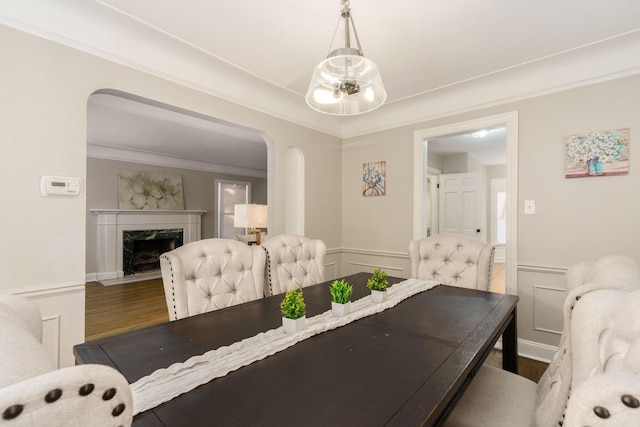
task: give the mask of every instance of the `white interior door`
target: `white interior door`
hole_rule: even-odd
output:
[[[454,174],[440,174],[439,209],[439,233],[461,234],[487,242],[486,223],[485,184],[484,176],[480,173],[458,173]]]

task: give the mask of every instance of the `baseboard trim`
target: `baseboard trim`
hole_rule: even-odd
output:
[[[131,283],[148,280],[157,279],[162,277],[161,271],[153,271],[146,273],[139,273],[122,277],[120,278],[104,280],[98,280],[98,282],[104,286],[118,285],[123,284]]]
[[[553,357],[557,351],[558,347],[526,340],[518,339],[518,354],[523,357],[530,359],[539,361],[547,363],[550,363]]]
[[[557,347],[547,345],[539,343],[518,339],[518,355],[522,357],[546,363],[550,363],[557,350]],[[502,351],[502,342],[498,341],[494,346],[494,349]]]

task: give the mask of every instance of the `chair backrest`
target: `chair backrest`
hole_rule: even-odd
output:
[[[618,256],[609,256],[594,262],[581,263],[569,269],[566,275],[566,286],[568,293],[564,305],[564,325],[558,350],[538,384],[535,417],[535,426],[576,425],[602,425],[605,419],[593,414],[596,406],[609,407],[609,426],[640,425],[624,423],[621,408],[631,409],[620,398],[628,395],[640,400],[640,383],[635,382],[635,388],[623,381],[619,381],[619,377],[640,378],[640,276],[640,265],[630,258]],[[640,408],[630,414],[639,417]],[[597,406],[593,402],[603,402]]]
[[[494,246],[472,238],[455,234],[441,234],[418,240],[412,240],[409,245],[410,273],[410,278],[415,278],[423,280],[432,280],[446,285],[483,290],[488,290],[490,284],[495,250]]]
[[[326,247],[323,241],[310,239],[302,236],[287,234],[282,234],[271,237],[261,245],[267,253],[267,267],[265,283],[265,295],[276,295],[290,290],[293,286],[304,287],[316,284],[324,281],[324,261],[326,253]]]
[[[0,294],[0,425],[23,427],[44,425],[51,426],[128,426],[132,424],[133,410],[133,401],[128,382],[116,369],[101,365],[83,365],[57,369],[41,343],[42,319],[37,306],[27,298]]]
[[[164,289],[170,320],[175,320],[253,300],[263,297],[266,257],[262,248],[248,245],[236,240],[215,238],[192,242],[161,255],[160,260]]]

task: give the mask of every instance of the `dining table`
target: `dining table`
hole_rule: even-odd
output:
[[[392,307],[328,331],[316,334],[274,354],[234,370],[136,415],[133,424],[139,426],[436,426],[443,423],[501,336],[503,369],[517,373],[517,343],[516,320],[518,296],[435,284],[432,288],[409,297]],[[131,384],[173,364],[280,327],[282,322],[279,306],[284,295],[274,295],[221,309],[77,345],[74,352],[77,364],[95,363],[111,366],[121,372]],[[329,287],[332,280],[303,288],[307,319],[331,310]],[[362,272],[339,278],[353,285],[353,301],[368,297],[370,292],[366,285],[370,273]],[[388,277],[389,285],[403,286],[404,278]]]

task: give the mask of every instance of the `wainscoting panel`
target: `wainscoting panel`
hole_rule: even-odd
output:
[[[559,335],[562,333],[563,318],[563,306],[566,293],[564,289],[553,288],[544,286],[534,285],[534,329],[538,331],[553,333]]]
[[[334,280],[339,277],[340,266],[341,258],[340,249],[327,249],[325,260],[325,280]]]
[[[565,286],[565,274],[567,269],[562,267],[535,265],[518,265],[517,283],[518,295],[520,299],[518,305],[518,325],[519,353],[523,356],[548,362],[557,349],[563,325],[563,306],[566,295]]]
[[[338,265],[337,261],[332,263],[325,263],[325,280],[335,280],[338,276]]]
[[[48,289],[32,289],[13,293],[31,299],[39,308],[43,321],[43,344],[58,368],[76,365],[73,353],[73,346],[84,342],[85,308],[85,285],[81,285],[71,285]]]
[[[341,271],[344,276],[361,272],[365,272],[372,273],[375,268],[379,268],[386,271],[390,276],[405,278],[409,278],[409,262],[408,253],[402,253],[342,248]]]
[[[42,321],[43,345],[53,360],[55,365],[56,366],[60,367],[60,324],[61,316],[59,314],[51,316],[43,317]]]
[[[387,272],[389,276],[402,277],[404,273],[403,268],[399,267],[387,266],[383,265],[366,263],[354,262],[350,262],[348,265],[348,274],[354,274],[362,272],[371,273],[377,268],[378,268]]]

